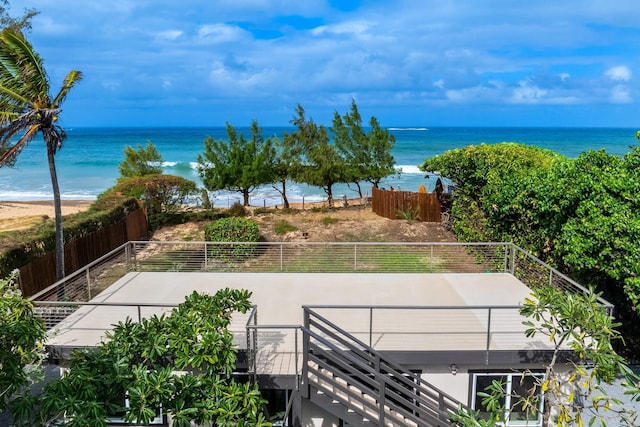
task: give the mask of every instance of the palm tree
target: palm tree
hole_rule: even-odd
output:
[[[0,167],[14,165],[21,150],[40,132],[46,145],[48,162],[54,199],[55,217],[55,229],[56,276],[58,281],[64,277],[64,247],[60,193],[54,159],[57,150],[61,147],[66,135],[63,128],[55,124],[61,111],[60,106],[71,89],[83,77],[80,71],[72,70],[66,75],[61,88],[55,97],[50,96],[50,84],[41,58],[17,28],[9,27],[0,31]]]

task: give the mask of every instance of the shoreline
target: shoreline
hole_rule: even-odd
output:
[[[53,200],[25,200],[9,201],[2,200],[0,203],[0,220],[13,220],[26,217],[46,217],[54,217],[54,211]],[[63,216],[84,211],[88,209],[90,205],[95,201],[91,200],[62,200],[62,212]]]

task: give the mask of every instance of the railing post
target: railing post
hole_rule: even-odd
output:
[[[429,272],[432,273],[433,273],[433,252],[434,250],[433,245],[430,245],[430,268]]]
[[[283,272],[283,248],[284,244],[282,243],[280,243],[280,272]]]
[[[303,331],[303,347],[302,351],[303,355],[303,364],[302,381],[304,381],[304,387],[301,391],[302,397],[308,398],[310,393],[309,383],[308,378],[308,369],[310,345],[310,338],[309,334]],[[303,323],[305,330],[309,330],[310,325],[309,312],[307,308],[303,306]]]
[[[254,382],[257,382],[257,348],[258,342],[257,333],[257,329],[254,328],[252,337],[253,337],[253,364],[254,378]],[[257,326],[257,307],[255,308],[253,318],[254,326]]]
[[[208,243],[206,242],[204,242],[204,270],[207,271],[208,269]]]
[[[131,254],[131,243],[130,243],[126,245],[124,249],[125,250],[126,268],[126,272],[130,272],[131,270],[131,258],[130,260]]]
[[[354,272],[357,272],[357,243],[354,243]]]
[[[492,309],[490,306],[488,309],[488,320],[487,327],[486,348],[486,353],[485,364],[489,365],[490,340],[491,342],[491,325],[492,313]]]
[[[134,267],[133,271],[137,272],[139,269],[137,259],[137,254],[136,245],[134,242],[132,245],[133,251],[133,255]]]
[[[373,319],[373,309],[372,305],[369,309],[369,347],[373,348],[372,343],[372,339]]]
[[[296,391],[299,391],[300,387],[300,380],[299,365],[299,361],[298,334],[298,328],[297,326],[294,330],[294,346],[295,376],[295,383]]]
[[[550,267],[549,270],[549,286],[553,286],[553,271]]]
[[[88,268],[86,268],[86,272],[87,290],[87,294],[88,298],[87,301],[90,301],[92,297],[91,296],[91,284],[90,269]]]
[[[376,355],[375,362],[375,368],[377,379],[379,385],[378,406],[378,425],[383,426],[385,425],[385,417],[386,393],[386,382],[384,376],[381,374],[380,369],[381,364],[380,361],[380,355]]]
[[[515,276],[515,259],[516,255],[515,244],[511,241],[510,248],[510,262],[509,269],[511,274]]]

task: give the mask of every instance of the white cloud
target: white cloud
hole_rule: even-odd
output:
[[[624,104],[632,102],[633,100],[632,96],[631,96],[628,88],[623,85],[616,85],[611,89],[610,100],[612,103],[619,104]]]
[[[315,36],[320,36],[329,33],[339,35],[359,35],[361,36],[367,33],[372,26],[371,23],[364,21],[345,21],[347,22],[342,22],[332,25],[325,25],[314,28],[311,32]]]
[[[156,38],[160,40],[173,41],[179,38],[184,34],[183,31],[179,30],[166,30],[160,32],[156,34]]]
[[[631,79],[632,73],[630,69],[626,66],[617,66],[609,68],[604,74],[610,79],[614,81],[628,81]]]
[[[212,24],[210,25],[203,25],[198,30],[198,37],[205,41],[213,43],[226,43],[238,41],[247,37],[249,33],[237,26],[222,24]]]

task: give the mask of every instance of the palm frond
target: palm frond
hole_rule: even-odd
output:
[[[52,102],[52,107],[57,107],[63,102],[70,90],[75,84],[81,80],[83,76],[81,71],[75,70],[71,70],[66,76],[63,82],[63,84],[60,90]]]
[[[0,167],[5,166],[13,166],[20,152],[27,146],[29,142],[31,142],[39,129],[39,125],[31,125],[29,128],[15,144],[9,147],[5,150],[3,146],[0,146]],[[15,131],[11,137],[15,136]]]
[[[3,87],[13,89],[13,92],[19,93],[32,103],[48,104],[49,82],[46,72],[43,67],[43,60],[33,49],[30,43],[26,40],[21,32],[13,28],[6,28],[0,32],[0,83]],[[48,107],[48,105],[33,105],[37,108]]]

